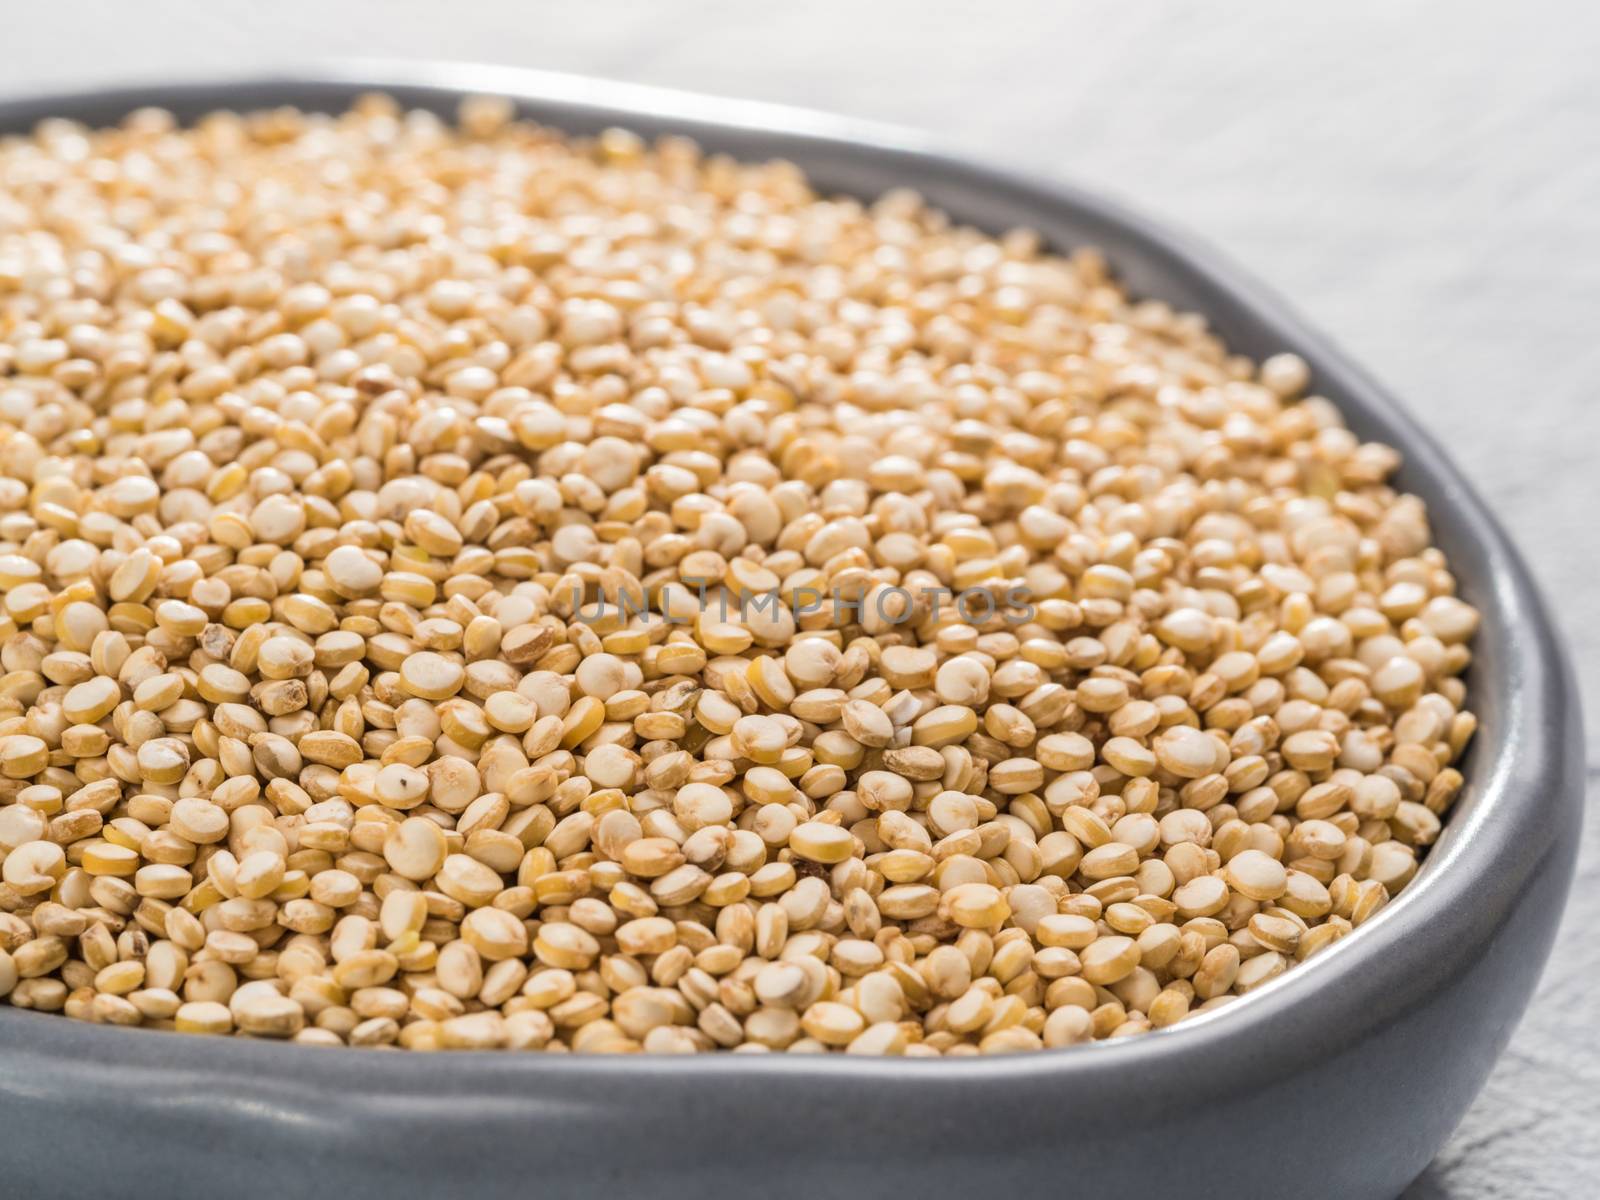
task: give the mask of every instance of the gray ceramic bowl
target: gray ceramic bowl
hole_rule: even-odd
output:
[[[1534,989],[1571,879],[1582,799],[1580,718],[1567,660],[1524,565],[1470,485],[1384,391],[1261,288],[1203,250],[1091,195],[940,154],[909,134],[792,110],[503,68],[358,66],[305,77],[149,86],[0,103],[0,131],[24,131],[45,116],[109,124],[137,106],[162,105],[189,119],[209,110],[288,104],[330,111],[377,87],[409,104],[448,113],[464,91],[508,93],[531,117],[580,134],[618,123],[648,134],[679,132],[741,157],[785,156],[803,166],[822,190],[869,196],[908,184],[957,217],[992,231],[1029,224],[1057,247],[1096,243],[1135,292],[1207,314],[1236,350],[1257,356],[1292,348],[1312,363],[1316,388],[1338,402],[1356,431],[1404,449],[1403,485],[1423,497],[1466,596],[1484,612],[1470,686],[1481,722],[1460,803],[1415,883],[1355,936],[1224,1010],[1139,1039],[978,1062],[735,1056],[615,1059],[504,1054],[388,1054],[106,1029],[0,1007],[0,1195],[199,1195],[232,1197],[633,1194],[708,1197],[746,1190],[766,1196],[976,1196],[1006,1192],[1253,1197],[1391,1197],[1426,1166],[1478,1091]]]

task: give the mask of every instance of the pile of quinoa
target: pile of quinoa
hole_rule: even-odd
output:
[[[1389,485],[1399,454],[1353,435],[1292,353],[1257,364],[1228,352],[1199,316],[1126,296],[1093,250],[1049,253],[1030,232],[985,236],[898,192],[870,204],[815,195],[795,166],[709,157],[683,139],[568,139],[477,99],[452,124],[373,96],[343,115],[216,113],[187,130],[151,110],[104,131],[55,120],[0,143],[0,990],[6,1003],[99,1023],[336,1045],[614,1052],[813,1051],[942,1056],[1038,1049],[1136,1034],[1226,1005],[1344,938],[1407,886],[1464,781],[1455,764],[1475,729],[1461,676],[1478,619],[1431,540],[1423,504]]]

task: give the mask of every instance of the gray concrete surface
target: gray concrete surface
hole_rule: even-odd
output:
[[[1546,0],[1500,5],[1435,0],[1258,6],[1020,2],[960,5],[931,0],[815,0],[779,6],[711,0],[666,3],[376,0],[173,3],[21,3],[4,12],[2,94],[198,71],[212,74],[340,56],[439,57],[541,67],[824,108],[933,129],[958,147],[1091,184],[1204,236],[1271,283],[1402,395],[1495,502],[1555,601],[1589,701],[1586,723],[1591,785],[1600,782],[1600,535],[1596,531],[1600,312],[1600,8]],[[1590,822],[1577,891],[1539,996],[1483,1096],[1443,1154],[1408,1194],[1411,1198],[1572,1197],[1600,1191],[1600,993],[1592,984],[1600,957],[1600,833]],[[1450,1054],[1449,1030],[1418,1054]],[[1293,1147],[1282,1147],[1287,1179],[1292,1179]]]

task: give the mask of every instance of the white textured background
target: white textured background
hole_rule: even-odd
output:
[[[799,104],[930,128],[959,148],[1079,180],[1202,235],[1277,288],[1405,398],[1498,507],[1555,601],[1590,702],[1586,720],[1591,783],[1600,777],[1600,537],[1595,530],[1600,433],[1600,8],[1584,3],[1405,2],[1231,6],[1164,1],[1137,5],[853,0],[532,3],[528,0],[280,0],[178,5],[20,0],[0,22],[0,94],[201,72],[214,75],[338,56],[440,57],[540,67]],[[1494,1078],[1453,1140],[1408,1198],[1579,1197],[1600,1191],[1600,941],[1600,831],[1590,824],[1578,888],[1540,994]],[[1451,1053],[1448,1029],[1418,1054]]]

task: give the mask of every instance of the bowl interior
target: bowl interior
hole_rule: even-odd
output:
[[[68,116],[92,125],[112,124],[134,108],[158,104],[187,121],[219,108],[245,110],[288,104],[319,111],[340,111],[364,91],[383,90],[404,104],[450,116],[462,95],[490,92],[512,96],[525,116],[581,136],[618,124],[643,134],[686,133],[708,149],[744,158],[787,158],[804,169],[818,190],[870,199],[893,187],[911,186],[956,219],[995,234],[1022,225],[1039,231],[1052,250],[1097,245],[1132,293],[1203,314],[1233,349],[1256,358],[1293,349],[1313,367],[1313,389],[1334,400],[1358,435],[1388,442],[1406,456],[1397,482],[1427,502],[1436,542],[1448,555],[1462,594],[1484,614],[1469,682],[1469,702],[1481,725],[1463,768],[1468,780],[1438,842],[1401,896],[1348,939],[1227,1007],[1148,1037],[1035,1056],[1051,1063],[1149,1054],[1199,1038],[1203,1029],[1244,1031],[1252,1011],[1262,1019],[1310,999],[1312,992],[1400,947],[1445,910],[1475,905],[1485,919],[1511,899],[1543,844],[1517,843],[1512,828],[1544,828],[1554,837],[1562,823],[1555,799],[1531,796],[1515,785],[1548,774],[1562,726],[1576,721],[1576,708],[1542,606],[1523,568],[1489,512],[1430,438],[1369,377],[1290,313],[1277,297],[1197,245],[1111,203],[1067,185],[1038,182],[939,153],[916,134],[794,110],[503,68],[352,65],[309,78],[148,86],[0,104],[0,133],[22,133],[43,117]],[[860,1062],[807,1064],[805,1070],[863,1072],[879,1069]],[[543,1068],[610,1070],[592,1061]],[[707,1070],[693,1063],[674,1063],[674,1070]],[[1489,871],[1502,872],[1498,894]]]

